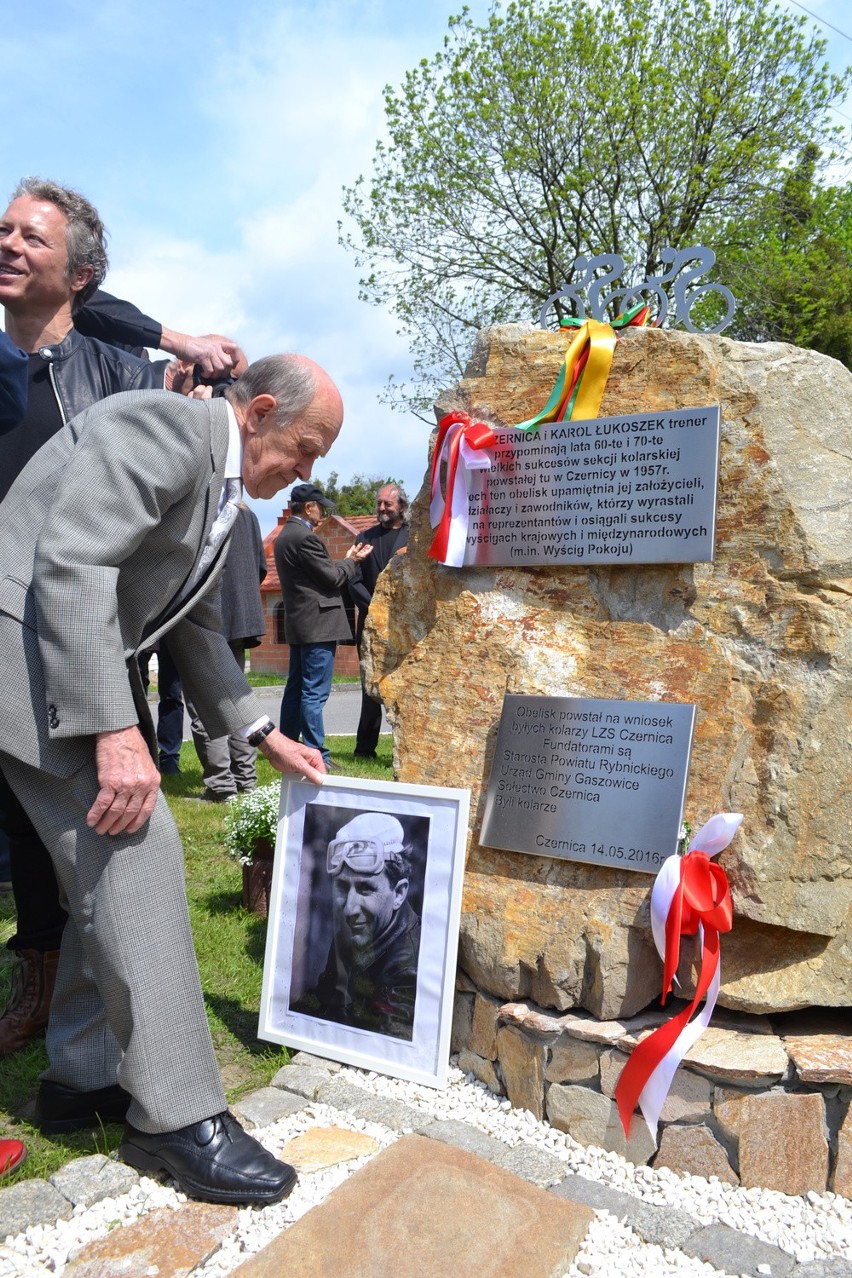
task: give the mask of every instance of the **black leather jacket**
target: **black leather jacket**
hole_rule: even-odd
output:
[[[39,347],[38,353],[50,366],[51,383],[65,422],[94,403],[112,394],[127,390],[142,389],[162,389],[167,361],[149,362],[93,338],[84,337],[72,329],[61,343]]]

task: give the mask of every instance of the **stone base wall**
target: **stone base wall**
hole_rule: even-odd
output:
[[[852,1034],[836,1012],[815,1010],[769,1017],[719,1010],[678,1071],[664,1109],[656,1149],[643,1118],[635,1114],[626,1140],[612,1094],[632,1047],[683,1005],[675,1001],[665,1011],[651,1010],[626,1020],[600,1021],[583,1012],[560,1013],[541,1009],[531,1002],[505,1003],[481,991],[460,971],[454,1009],[452,1048],[459,1056],[459,1066],[513,1103],[582,1143],[618,1153],[633,1163],[793,1194],[829,1190],[852,1198]]]

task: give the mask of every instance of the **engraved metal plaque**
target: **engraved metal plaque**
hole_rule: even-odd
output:
[[[480,843],[495,848],[654,873],[678,847],[696,706],[690,704],[556,697],[505,695],[487,794]]]
[[[532,431],[498,430],[492,469],[472,473],[465,566],[515,566],[553,564],[631,564],[705,562],[713,560],[719,447],[720,414],[718,406],[583,421],[546,424]]]

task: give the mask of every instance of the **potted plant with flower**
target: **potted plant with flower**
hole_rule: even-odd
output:
[[[243,866],[243,885],[242,902],[245,908],[265,916],[268,911],[279,810],[280,782],[273,782],[240,795],[229,803],[226,818],[226,844],[229,854]]]

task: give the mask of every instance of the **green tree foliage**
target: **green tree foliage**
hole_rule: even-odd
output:
[[[335,503],[336,513],[346,516],[355,515],[374,515],[376,507],[376,496],[379,489],[389,483],[402,487],[401,482],[392,478],[374,475],[368,476],[356,473],[348,483],[340,484],[338,473],[333,470],[325,483],[320,482],[323,491],[328,498]]]
[[[727,225],[774,187],[783,158],[816,139],[828,161],[834,141],[826,113],[843,89],[824,61],[824,42],[807,30],[807,21],[762,0],[528,0],[513,0],[504,8],[496,4],[484,26],[476,26],[466,11],[451,20],[443,49],[408,73],[400,87],[384,90],[388,141],[377,144],[372,174],[344,191],[344,207],[355,228],[340,236],[363,270],[362,297],[391,307],[411,341],[417,386],[390,387],[390,396],[423,405],[464,367],[475,330],[489,323],[535,317],[542,301],[568,281],[577,255],[616,251],[643,273],[656,267],[661,246],[684,247],[701,239],[706,229]]]
[[[811,144],[803,149],[795,166],[783,175],[776,190],[770,191],[759,203],[752,215],[727,228],[725,239],[729,246],[719,266],[740,300],[731,335],[747,340],[778,340],[816,349],[852,367],[852,185],[822,188],[815,183],[819,149]]]

